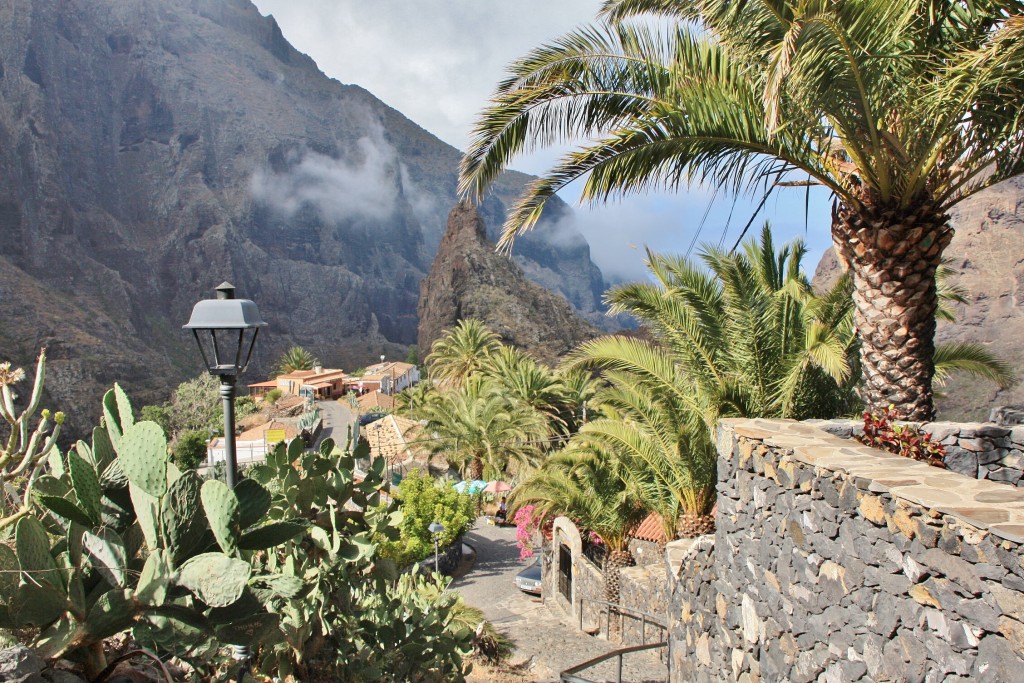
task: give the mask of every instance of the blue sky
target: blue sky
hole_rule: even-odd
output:
[[[263,14],[274,14],[286,38],[298,49],[310,55],[328,76],[361,86],[459,150],[466,148],[472,123],[509,62],[533,48],[593,19],[601,0],[394,0],[253,0]],[[560,196],[576,208],[576,225],[590,242],[593,258],[610,279],[643,277],[643,246],[665,252],[686,253],[695,242],[722,242],[731,247],[761,197],[733,198],[721,193],[713,199],[713,188],[694,187],[680,193],[637,196],[593,208],[578,207],[579,188],[570,186]],[[829,243],[830,199],[820,188],[811,192],[810,212],[805,212],[805,190],[788,188],[769,200],[751,228],[757,231],[764,220],[771,220],[778,240],[803,236],[811,251],[804,265],[811,273]],[[559,152],[547,150],[519,160],[512,167],[538,175],[551,165]]]

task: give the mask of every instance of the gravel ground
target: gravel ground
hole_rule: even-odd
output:
[[[514,641],[517,650],[509,663],[519,671],[520,678],[499,678],[505,680],[558,682],[560,671],[615,649],[614,644],[582,633],[555,605],[547,606],[538,598],[522,593],[513,584],[514,576],[533,560],[520,561],[515,539],[515,528],[489,525],[486,518],[480,518],[473,530],[466,534],[464,541],[476,551],[476,563],[469,572],[452,583],[452,589],[460,591],[467,603],[481,609],[492,623]],[[653,652],[626,656],[622,680],[632,683],[660,682],[666,680],[665,669]],[[615,659],[580,673],[590,680],[614,680]]]

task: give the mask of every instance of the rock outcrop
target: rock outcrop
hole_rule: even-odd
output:
[[[579,343],[599,335],[600,331],[576,315],[565,299],[529,281],[517,264],[507,257],[495,252],[494,246],[488,239],[484,222],[476,208],[462,201],[449,213],[448,224],[430,273],[423,279],[418,307],[419,317],[418,346],[425,355],[432,343],[460,320],[474,318],[481,320],[506,343],[525,350],[545,362],[552,363]]]
[[[94,422],[102,390],[117,378],[140,403],[165,399],[171,386],[201,369],[188,337],[179,330],[196,300],[211,296],[214,285],[229,279],[241,295],[255,300],[270,326],[261,336],[249,377],[262,378],[283,348],[300,343],[332,366],[359,366],[383,352],[397,356],[416,339],[419,282],[429,269],[444,230],[446,211],[455,200],[459,153],[362,89],[330,79],[287,42],[272,17],[263,17],[249,0],[9,0],[0,11],[0,356],[29,365],[42,344],[49,344],[51,406],[65,410],[80,426]],[[543,228],[517,242],[516,258],[533,280],[564,294],[579,311],[598,319],[604,282],[582,237],[557,219],[565,205],[557,205]],[[507,202],[519,192],[528,177],[510,172],[501,178],[482,208],[493,232],[500,226]]]
[[[1016,387],[1004,391],[987,381],[961,376],[938,390],[937,409],[941,420],[985,420],[994,406],[1024,406],[1024,260],[1024,177],[1017,177],[990,188],[960,203],[950,214],[956,233],[946,253],[956,274],[951,280],[968,291],[968,303],[954,306],[957,319],[954,324],[940,322],[936,336],[938,342],[967,341],[980,343],[1015,367],[1022,380]],[[815,276],[815,286],[833,282],[841,267],[830,249],[819,263]]]

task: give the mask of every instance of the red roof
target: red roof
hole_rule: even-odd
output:
[[[658,543],[667,541],[663,528],[663,519],[658,513],[651,512],[630,535],[635,539]]]

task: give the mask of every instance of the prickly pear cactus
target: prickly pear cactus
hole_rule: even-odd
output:
[[[115,444],[121,468],[129,482],[154,497],[159,498],[167,492],[168,478],[168,459],[166,438],[158,424],[151,422],[140,422],[129,427]]]
[[[84,458],[75,450],[69,450],[68,455],[68,467],[73,489],[81,507],[93,522],[97,524],[101,522],[101,502],[102,492],[98,476],[92,464]]]
[[[205,603],[212,607],[226,607],[239,599],[245,589],[251,574],[251,568],[248,562],[234,558],[222,553],[205,553],[192,558],[183,564],[177,576],[177,583],[191,591]]]
[[[239,504],[237,496],[225,483],[217,480],[209,480],[203,483],[201,491],[201,500],[210,528],[222,550],[229,555],[234,555],[237,550],[238,538],[240,526],[239,517]]]

